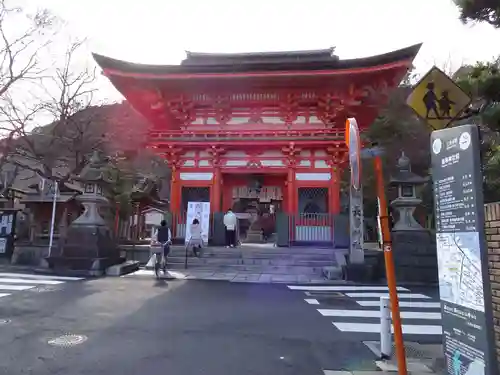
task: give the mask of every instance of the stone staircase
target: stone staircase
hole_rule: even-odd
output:
[[[243,244],[238,248],[208,247],[204,249],[201,256],[197,258],[190,255],[187,262],[189,270],[204,270],[217,272],[259,274],[292,275],[304,275],[322,277],[323,267],[336,265],[335,254],[342,249],[326,249],[309,247],[295,248],[285,248],[275,247],[271,244]],[[170,269],[184,270],[185,265],[185,248],[174,246],[171,250],[168,261]]]

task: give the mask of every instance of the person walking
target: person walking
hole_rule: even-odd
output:
[[[237,218],[235,214],[233,213],[231,209],[230,208],[224,216],[223,221],[225,227],[226,241],[226,246],[227,248],[231,247],[235,247],[236,243],[236,232]]]
[[[196,217],[190,226],[190,238],[187,245],[189,247],[187,248],[192,247],[193,254],[197,257],[198,257],[198,250],[202,249],[203,242],[202,235],[202,229],[199,221]]]
[[[163,262],[163,271],[166,272],[167,261],[167,257],[170,251],[170,246],[172,237],[170,229],[167,225],[166,220],[162,220],[156,234],[156,241],[161,244],[162,248]]]

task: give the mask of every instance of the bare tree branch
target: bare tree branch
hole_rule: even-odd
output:
[[[51,77],[41,77],[40,84],[43,89],[43,95],[32,98],[30,106],[21,108],[11,100],[8,105],[0,109],[0,117],[7,119],[5,124],[0,121],[0,133],[4,129],[10,129],[17,146],[10,152],[18,157],[10,159],[22,168],[32,170],[43,178],[64,182],[69,180],[83,169],[94,149],[101,148],[104,138],[96,132],[98,121],[90,108],[92,104],[96,75],[93,69],[79,69],[75,67],[77,51],[83,46],[82,40],[70,44],[64,55],[63,62],[60,66],[55,68],[55,74]],[[48,125],[41,127],[34,127],[33,120],[37,115],[48,119]],[[24,162],[28,159],[37,160],[36,164]]]
[[[50,43],[50,38],[44,39],[42,36],[44,31],[50,28],[55,18],[46,10],[42,10],[30,17],[24,13],[21,8],[12,7],[8,7],[5,0],[0,0],[0,98],[15,84],[25,79],[33,79],[44,70],[39,65],[39,51]],[[27,21],[27,27],[23,31],[19,32],[19,22],[22,27],[22,21]]]

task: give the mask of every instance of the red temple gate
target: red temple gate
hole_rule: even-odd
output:
[[[340,212],[340,174],[347,162],[347,151],[344,141],[344,125],[347,117],[356,117],[362,131],[374,121],[381,106],[385,105],[391,90],[398,85],[411,66],[420,44],[382,55],[352,60],[340,60],[332,50],[238,54],[208,54],[188,52],[185,60],[179,66],[155,66],[129,63],[94,54],[104,73],[137,111],[144,115],[151,123],[148,146],[164,157],[172,171],[170,205],[172,214],[182,217],[188,200],[209,199],[214,215],[249,201],[287,215],[288,223],[277,243],[284,244],[293,240],[304,240],[304,228],[316,227],[310,240],[336,242],[337,232],[332,218]],[[174,222],[178,235],[182,236],[184,223],[181,219]]]

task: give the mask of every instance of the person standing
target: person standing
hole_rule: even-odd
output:
[[[235,247],[236,243],[236,232],[237,218],[235,214],[233,213],[231,209],[230,208],[224,216],[223,221],[225,227],[226,239],[226,247]]]

